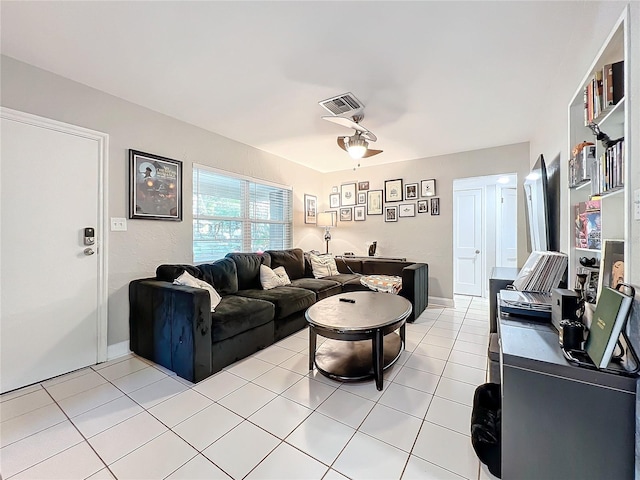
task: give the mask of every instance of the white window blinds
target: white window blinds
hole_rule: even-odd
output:
[[[267,183],[246,177],[232,175],[194,164],[193,169],[193,251],[194,263],[201,263],[223,258],[228,252],[256,252],[272,249],[292,248],[292,192],[290,188]]]

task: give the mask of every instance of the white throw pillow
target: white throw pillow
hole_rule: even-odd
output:
[[[288,276],[284,267],[282,266],[272,269],[264,265],[260,265],[260,279],[263,289],[267,290],[280,286],[290,285],[291,282]]]
[[[174,280],[173,284],[187,286],[204,289],[208,291],[210,295],[211,303],[211,312],[215,312],[215,307],[220,303],[221,297],[215,289],[208,283],[202,280],[198,279],[194,277],[185,270],[179,277]]]
[[[337,275],[339,274],[334,257],[330,255],[320,255],[310,254],[309,257],[311,262],[312,270],[313,274],[315,278],[322,278],[328,276]]]

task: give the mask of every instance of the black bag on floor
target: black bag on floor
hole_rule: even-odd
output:
[[[501,478],[501,401],[500,384],[487,383],[477,387],[475,391],[471,421],[471,437],[472,445],[478,457],[482,463],[486,464],[490,472],[496,477]]]

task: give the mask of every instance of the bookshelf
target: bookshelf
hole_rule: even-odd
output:
[[[629,153],[630,149],[629,126],[630,110],[628,98],[624,96],[629,77],[628,66],[629,38],[628,9],[625,9],[587,71],[569,104],[568,111],[568,159],[567,172],[569,235],[569,288],[575,287],[576,273],[586,273],[595,280],[591,287],[597,286],[598,269],[581,266],[580,257],[595,258],[598,267],[602,258],[602,246],[605,239],[625,241],[625,270],[630,267],[629,246],[630,237],[631,195],[628,187],[630,178]],[[607,135],[611,141],[608,149],[586,124],[591,118],[601,132]],[[608,96],[603,84],[612,85],[612,80],[616,87],[615,104],[611,91]],[[588,325],[595,306],[591,303],[585,311]],[[607,80],[608,65],[617,65],[614,79],[611,74]],[[589,151],[588,146],[576,148],[585,141],[594,144]],[[612,146],[612,142],[621,138],[625,139]],[[625,282],[629,279],[629,273],[625,271]],[[597,216],[595,206],[598,201],[599,207]],[[595,291],[592,298],[595,302]],[[602,78],[602,84],[597,83]]]

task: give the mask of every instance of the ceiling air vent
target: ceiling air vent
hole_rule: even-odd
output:
[[[360,112],[365,107],[352,93],[348,92],[319,102],[319,104],[333,115],[338,116],[351,116]]]

